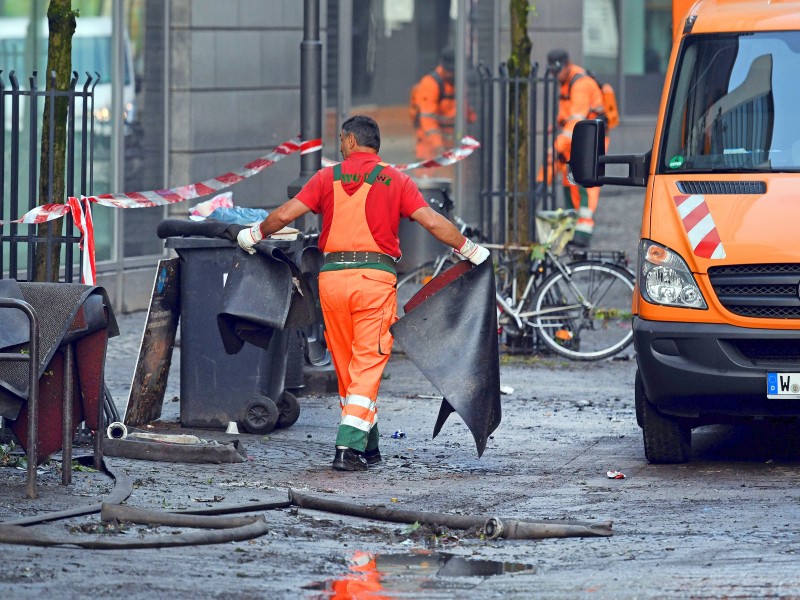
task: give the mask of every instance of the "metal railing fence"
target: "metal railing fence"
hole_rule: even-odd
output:
[[[30,279],[34,266],[36,244],[47,245],[47,281],[53,281],[54,266],[49,258],[51,247],[61,244],[61,265],[57,279],[67,282],[79,281],[81,274],[79,255],[80,235],[70,216],[66,216],[61,235],[38,236],[36,225],[9,223],[41,204],[64,202],[68,196],[92,195],[94,123],[94,89],[99,81],[99,75],[92,76],[87,73],[83,87],[78,89],[78,72],[73,72],[68,91],[56,91],[54,71],[50,76],[50,86],[43,89],[39,87],[36,71],[29,79],[29,90],[22,89],[13,70],[8,75],[9,86],[0,76],[0,145],[3,150],[0,160],[0,219],[6,223],[0,231],[0,278]],[[67,148],[65,166],[65,198],[53,198],[53,184],[55,176],[55,156],[53,151],[55,135],[56,99],[66,97],[68,102],[67,125]],[[50,101],[49,122],[49,153],[47,159],[47,198],[41,198],[39,189],[42,118],[42,108],[46,99]]]
[[[485,65],[479,65],[482,152],[481,157],[480,227],[496,243],[507,243],[516,239],[522,217],[518,208],[519,201],[527,206],[527,229],[531,242],[536,241],[535,215],[538,210],[551,210],[557,207],[557,190],[559,186],[554,161],[548,161],[548,156],[552,156],[555,137],[559,87],[555,74],[547,70],[540,76],[538,63],[534,65],[528,77],[512,76],[505,64],[501,64],[495,74]],[[519,116],[527,112],[529,127],[527,134],[519,129]],[[528,176],[527,181],[520,183],[517,176],[523,166],[527,167]],[[519,152],[508,143],[523,138],[523,151]]]

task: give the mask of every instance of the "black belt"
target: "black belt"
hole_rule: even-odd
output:
[[[343,251],[339,252],[330,252],[325,255],[325,264],[336,263],[379,263],[394,268],[396,267],[396,259],[387,254],[377,252],[361,251]]]

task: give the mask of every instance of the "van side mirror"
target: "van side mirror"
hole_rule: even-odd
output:
[[[572,177],[576,183],[585,187],[594,187],[611,184],[642,187],[646,186],[650,168],[651,152],[637,155],[605,155],[605,124],[601,119],[579,121],[574,128],[571,149],[569,165]],[[628,176],[606,176],[606,165],[616,165],[627,165],[628,171]]]
[[[579,184],[585,187],[596,187],[602,185],[599,178],[605,174],[605,166],[600,163],[600,159],[605,153],[605,123],[599,119],[581,121],[575,125],[573,132],[569,164],[574,180]]]

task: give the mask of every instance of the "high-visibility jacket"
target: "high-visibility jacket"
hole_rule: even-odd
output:
[[[426,74],[417,85],[416,100],[419,109],[416,133],[416,157],[423,160],[436,157],[442,150],[452,148],[454,144],[454,130],[457,108],[455,97],[455,88],[452,74],[447,73],[440,64],[435,70],[439,80],[431,73]],[[476,114],[471,108],[467,106],[467,119],[470,123],[476,120]]]
[[[558,170],[561,174],[565,193],[566,205],[575,209],[578,213],[575,240],[587,244],[593,233],[595,223],[593,218],[598,206],[600,188],[581,188],[569,184],[567,179],[566,164],[570,157],[573,131],[576,124],[582,120],[595,117],[604,112],[604,107],[602,90],[595,80],[586,74],[585,70],[576,65],[572,64],[560,89],[559,110],[557,117],[559,131],[555,141]],[[608,147],[608,136],[604,144]]]
[[[586,70],[572,63],[567,77],[560,89],[559,110],[557,117],[557,122],[560,129],[555,142],[558,157],[561,162],[566,162],[570,156],[573,129],[579,121],[602,114],[604,110],[603,95],[599,86],[593,78],[586,75]]]

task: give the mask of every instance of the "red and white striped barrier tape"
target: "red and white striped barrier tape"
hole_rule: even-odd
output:
[[[448,166],[460,161],[472,154],[476,149],[480,147],[480,142],[469,136],[464,136],[461,141],[460,145],[444,152],[441,156],[431,159],[409,164],[392,165],[398,170],[402,171],[420,168],[430,168]]]
[[[251,162],[240,169],[201,182],[169,189],[140,192],[114,193],[85,197],[89,202],[117,208],[140,208],[166,205],[205,196],[231,186],[260,172],[285,157],[298,151],[302,154],[320,151],[323,143],[319,139],[303,142],[293,139],[285,142],[277,147],[274,151]],[[461,145],[445,152],[436,158],[409,164],[392,165],[396,170],[407,170],[447,166],[464,159],[480,146],[479,142],[466,135],[461,141]],[[71,211],[67,204],[46,204],[36,207],[21,217],[9,222],[27,224],[37,224],[61,218]],[[336,163],[324,158],[323,165],[328,166]]]
[[[91,214],[90,201],[84,197],[80,200],[71,196],[69,199],[69,205],[74,222],[82,235],[80,247],[83,251],[82,258],[82,283],[89,285],[95,285],[96,281],[96,274],[95,255],[93,223]]]
[[[91,217],[90,202],[117,208],[142,208],[166,205],[202,197],[231,186],[257,174],[282,159],[298,151],[303,155],[322,150],[322,139],[315,139],[302,142],[293,138],[281,144],[271,152],[250,162],[240,169],[201,182],[169,189],[140,192],[113,193],[77,198],[71,196],[66,204],[47,204],[35,207],[19,218],[8,222],[24,224],[38,224],[61,218],[70,213],[83,238],[81,244],[82,251],[83,283],[93,285],[96,279],[93,226]],[[416,169],[448,166],[466,158],[481,145],[471,136],[465,136],[458,147],[445,151],[440,157],[408,164],[390,165],[401,171]],[[330,166],[338,163],[329,159],[322,158],[322,166]],[[0,227],[5,223],[0,220]]]
[[[258,173],[287,156],[299,151],[303,154],[321,150],[322,144],[320,139],[303,142],[293,139],[282,143],[271,152],[250,162],[240,169],[201,182],[169,189],[140,192],[114,193],[85,197],[88,201],[107,206],[118,208],[139,208],[161,206],[202,197],[233,185]],[[60,218],[71,211],[66,204],[46,204],[36,207],[18,219],[9,221],[13,223],[36,224]]]
[[[408,164],[389,164],[394,168],[401,171],[411,170],[421,168],[431,168],[448,166],[462,160],[467,157],[480,147],[480,143],[470,136],[464,136],[459,146],[445,152],[441,155],[435,158]],[[322,157],[322,167],[332,166],[340,163],[336,161]]]

